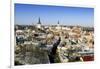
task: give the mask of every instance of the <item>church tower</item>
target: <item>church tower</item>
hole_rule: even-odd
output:
[[[41,28],[41,24],[40,17],[39,17],[37,25],[37,28],[41,29],[39,28]]]
[[[57,25],[59,28],[60,25],[59,24],[59,20]]]
[[[58,30],[62,29],[61,28],[59,21],[58,21],[56,29]]]

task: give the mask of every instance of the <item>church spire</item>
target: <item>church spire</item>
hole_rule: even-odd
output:
[[[37,25],[37,28],[41,28],[42,25],[41,24],[40,17],[39,17]]]
[[[38,24],[41,24],[40,18],[39,16]]]
[[[59,25],[59,21],[58,19],[58,23]]]

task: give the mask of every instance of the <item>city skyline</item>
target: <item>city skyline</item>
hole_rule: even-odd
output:
[[[37,24],[39,18],[41,19],[41,23],[44,25],[56,25],[58,21],[59,21],[61,25],[74,25],[89,26],[93,26],[94,22],[94,8],[90,8],[76,7],[60,6],[54,6],[46,5],[42,5],[26,4],[20,4],[16,3],[15,6],[15,10],[14,8],[15,12],[15,24],[27,25],[36,24]]]

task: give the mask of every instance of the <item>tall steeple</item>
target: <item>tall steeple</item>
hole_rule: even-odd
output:
[[[59,20],[58,23],[59,25]]]
[[[39,17],[37,25],[37,28],[41,28],[41,24],[40,17]]]
[[[60,26],[59,19],[57,25],[58,26]]]
[[[39,16],[38,24],[41,24],[40,18]]]
[[[56,29],[60,30],[61,28],[59,21],[60,20],[58,20]]]

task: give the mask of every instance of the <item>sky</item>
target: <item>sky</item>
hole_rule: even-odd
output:
[[[89,26],[93,26],[94,22],[94,8],[77,7],[62,6],[58,6],[44,5],[26,4],[21,4],[15,3],[14,8],[14,12],[15,24],[26,25],[38,24],[37,23],[40,16],[41,23],[44,25],[56,25],[59,20],[59,22],[62,26],[63,25],[74,25]]]

